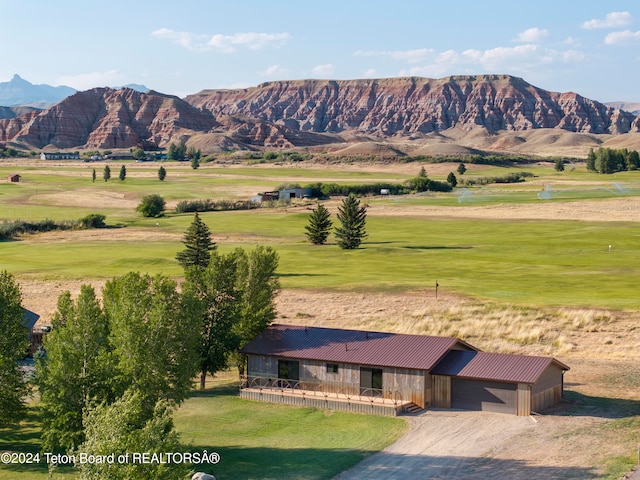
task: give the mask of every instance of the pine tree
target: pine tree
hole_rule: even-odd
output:
[[[465,164],[461,162],[458,166],[457,168],[457,172],[461,175],[464,175],[465,171],[466,173],[466,168]]]
[[[335,228],[335,234],[338,239],[337,244],[344,249],[354,249],[360,246],[362,241],[367,235],[365,230],[366,218],[366,206],[360,206],[359,200],[353,195],[349,195],[338,208],[338,212],[337,217],[342,226]]]
[[[158,170],[158,177],[160,181],[164,181],[164,180],[166,177],[166,170],[163,166],[159,166],[161,167]]]
[[[183,242],[186,248],[177,254],[176,258],[181,265],[186,269],[193,266],[204,268],[209,264],[210,260],[211,250],[215,250],[216,246],[212,240],[209,228],[200,218],[196,211],[193,221],[185,233]]]
[[[122,165],[120,169],[119,175],[119,179],[120,181],[124,181],[126,177],[126,173],[127,174],[125,165]]]
[[[449,183],[452,187],[456,187],[457,185],[457,179],[454,173],[452,172],[451,171],[448,175],[447,179],[447,183]]]
[[[317,208],[313,210],[309,218],[309,224],[305,228],[307,231],[306,235],[311,243],[318,245],[323,245],[326,241],[333,223],[330,219],[330,212],[320,203]]]
[[[103,178],[106,183],[110,178],[111,176],[111,170],[108,164],[104,167],[103,174]]]
[[[97,176],[95,168],[94,168],[92,172],[92,181],[94,184]]]

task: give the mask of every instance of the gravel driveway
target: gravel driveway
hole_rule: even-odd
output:
[[[487,478],[487,459],[511,438],[527,430],[535,429],[537,425],[533,418],[482,412],[429,410],[421,415],[409,418],[410,428],[408,432],[392,445],[366,459],[351,469],[340,474],[334,480],[448,479],[467,478],[467,474],[474,471],[485,470],[480,477]],[[512,473],[504,473],[510,477]],[[491,474],[491,478],[499,477]],[[513,464],[507,470],[514,468]]]

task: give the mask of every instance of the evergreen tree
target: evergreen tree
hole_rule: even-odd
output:
[[[194,266],[204,268],[209,264],[211,253],[209,253],[217,247],[212,240],[210,231],[208,227],[200,218],[196,211],[193,221],[185,233],[183,241],[186,248],[177,254],[176,258],[185,270],[190,267]]]
[[[18,285],[11,274],[4,270],[0,275],[0,425],[17,422],[21,419],[26,410],[24,400],[28,393],[28,388],[23,378],[23,374],[16,361],[25,356],[29,346],[27,332],[22,323],[24,313],[21,304],[21,293]]]
[[[458,166],[457,168],[457,172],[461,175],[464,175],[465,171],[466,173],[466,168],[465,164],[461,162]]]
[[[97,176],[95,168],[94,168],[92,172],[92,182],[95,183]]]
[[[167,154],[167,159],[170,160],[177,160],[177,154],[176,152],[177,148],[175,144],[173,143],[172,142],[169,146]]]
[[[337,217],[340,222],[340,226],[335,228],[335,233],[338,245],[343,249],[354,249],[360,246],[363,239],[367,236],[365,228],[366,222],[366,206],[360,206],[359,200],[353,195],[348,195],[338,208],[338,212]]]
[[[451,171],[448,175],[447,179],[447,183],[449,183],[452,187],[456,187],[457,183],[457,179],[454,173],[452,172]]]
[[[111,170],[109,166],[110,165],[105,165],[103,172],[103,178],[106,183],[111,177]]]
[[[557,159],[555,162],[554,169],[559,172],[561,172],[565,170],[564,164],[564,160],[562,159]]]
[[[424,166],[422,166],[419,172],[419,177],[426,178],[427,176],[426,170]]]
[[[160,181],[164,181],[165,178],[167,173],[165,168],[162,166],[160,166],[158,170],[158,177]]]
[[[330,219],[330,212],[321,204],[319,204],[316,209],[314,209],[309,217],[309,224],[304,228],[307,230],[306,235],[311,243],[318,245],[324,245],[332,227],[332,222]]]
[[[124,181],[126,177],[127,172],[126,171],[126,166],[123,164],[120,169],[119,174],[119,179],[120,181]]]
[[[191,157],[191,166],[194,170],[198,169],[200,165],[199,160],[199,156],[195,156]]]

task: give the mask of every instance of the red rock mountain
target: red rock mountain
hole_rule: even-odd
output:
[[[634,115],[572,93],[553,93],[533,86],[519,78],[505,75],[481,75],[477,76],[454,76],[441,79],[407,78],[338,81],[314,80],[268,82],[252,88],[229,90],[205,90],[184,99],[152,92],[142,93],[129,89],[115,90],[104,88],[77,93],[42,113],[0,121],[0,141],[14,141],[40,148],[50,144],[58,148],[127,148],[146,140],[165,147],[171,141],[193,138],[224,148],[243,148],[247,146],[280,147],[309,146],[339,142],[362,135],[369,139],[418,138],[422,135],[454,128],[470,131],[480,129],[490,132],[552,129],[591,134],[620,134],[640,131],[640,120]]]

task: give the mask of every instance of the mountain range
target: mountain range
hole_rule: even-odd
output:
[[[29,148],[119,149],[143,144],[164,147],[181,140],[208,153],[222,150],[292,148],[352,154],[375,154],[379,156],[416,155],[460,155],[483,151],[540,154],[548,154],[550,145],[556,154],[582,156],[591,148],[604,144],[633,148],[640,143],[640,120],[635,114],[571,93],[550,92],[534,86],[520,78],[507,75],[476,75],[432,79],[416,77],[335,81],[329,80],[308,80],[268,82],[251,88],[224,90],[205,90],[182,99],[153,91],[142,92],[129,88],[98,88],[75,93],[43,111],[32,110],[0,120],[0,140]]]

